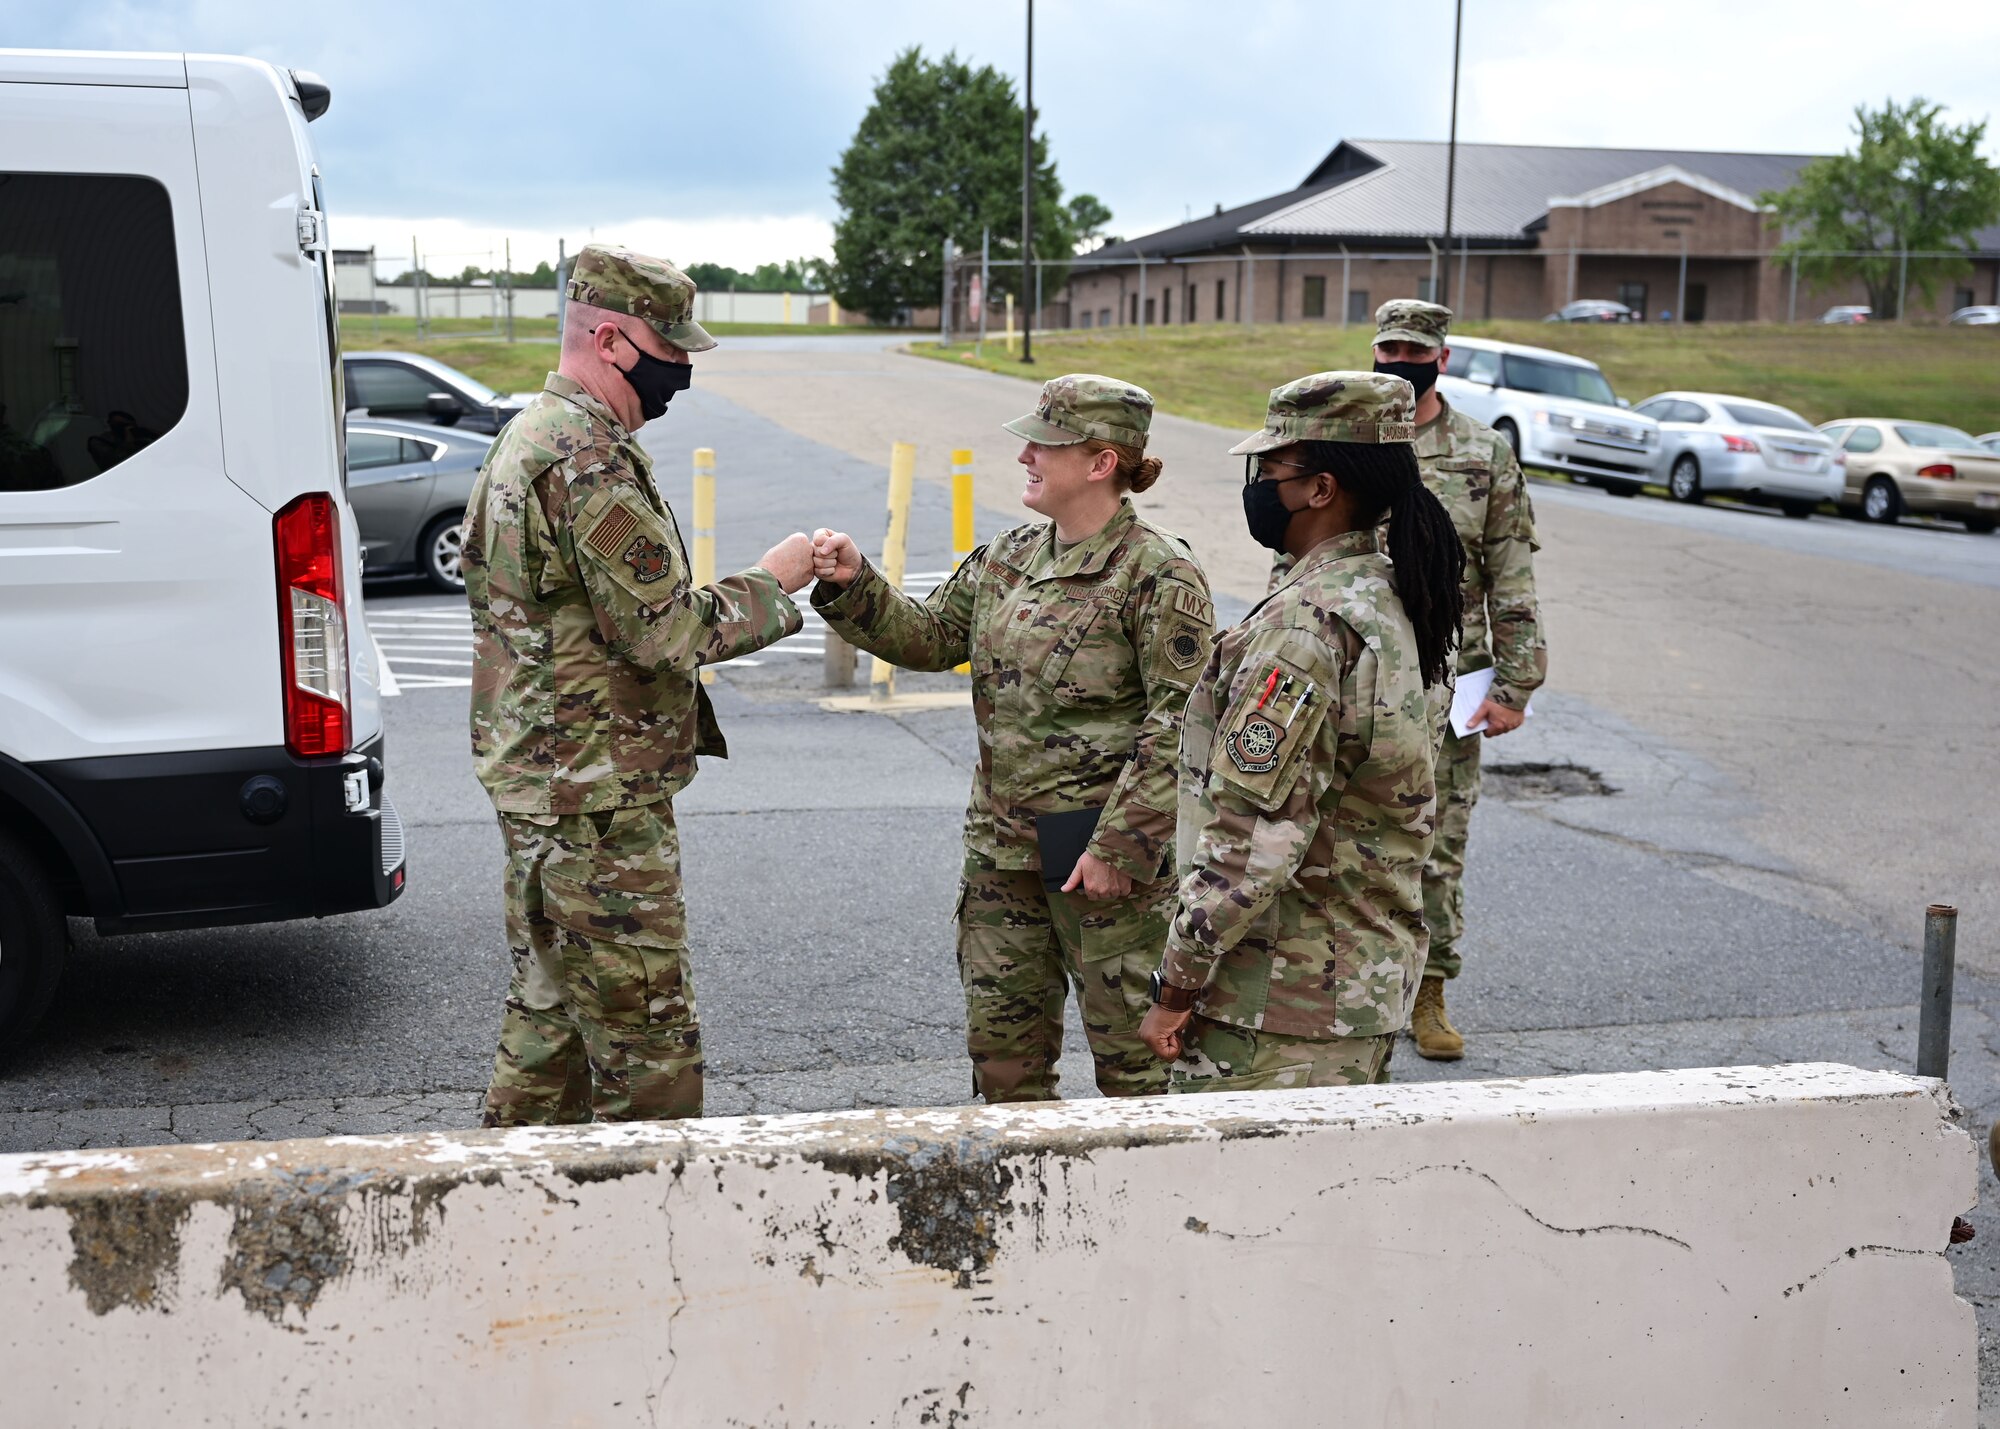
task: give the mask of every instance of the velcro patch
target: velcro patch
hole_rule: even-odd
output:
[[[614,502],[598,519],[584,537],[585,543],[606,559],[617,558],[639,525],[637,516],[624,506]]]
[[[1205,625],[1212,625],[1213,615],[1211,603],[1189,587],[1174,585],[1172,589],[1172,608],[1176,613],[1190,617]]]
[[[1186,670],[1201,662],[1205,643],[1196,627],[1181,624],[1167,640],[1165,649],[1168,660],[1178,669]]]
[[[670,566],[668,549],[662,544],[642,534],[633,538],[620,557],[634,572],[635,579],[643,583],[649,583],[667,576]]]
[[[1258,774],[1269,772],[1277,766],[1282,745],[1288,731],[1260,714],[1254,714],[1227,736],[1226,743],[1232,762],[1245,773]]]

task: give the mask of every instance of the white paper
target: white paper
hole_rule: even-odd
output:
[[[1457,676],[1449,717],[1452,729],[1460,738],[1475,732],[1468,724],[1488,696],[1495,674],[1494,667],[1488,667]],[[1532,699],[1523,712],[1524,717],[1533,715]]]

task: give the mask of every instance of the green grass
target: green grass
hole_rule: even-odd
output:
[[[1544,346],[1598,361],[1618,393],[1636,402],[1666,389],[1714,391],[1778,402],[1816,423],[1846,416],[1890,416],[1958,425],[1976,434],[2000,428],[2000,331],[1884,324],[1852,328],[1778,325],[1598,326],[1498,322],[1465,324],[1464,334]],[[1365,369],[1371,361],[1369,328],[1296,324],[1250,328],[1201,325],[1154,331],[1143,339],[1120,329],[1106,335],[1037,336],[1033,365],[1008,356],[1003,343],[988,340],[983,358],[961,343],[944,350],[934,342],[912,345],[920,355],[1038,380],[1069,371],[1097,371],[1137,383],[1153,393],[1162,410],[1227,427],[1250,428],[1260,425],[1269,388],[1316,370]]]
[[[462,371],[501,392],[539,390],[547,373],[555,368],[557,327],[554,318],[516,319],[516,343],[494,338],[490,318],[432,319],[430,340],[417,341],[414,317],[345,314],[340,321],[343,351],[402,350],[421,353]],[[718,338],[753,336],[817,336],[867,334],[908,334],[908,329],[743,323],[707,323],[704,327]]]

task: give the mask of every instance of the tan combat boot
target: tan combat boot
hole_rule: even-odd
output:
[[[1409,1033],[1418,1053],[1426,1059],[1448,1061],[1462,1059],[1465,1040],[1449,1021],[1444,1002],[1444,977],[1427,976],[1422,979],[1410,1022]]]

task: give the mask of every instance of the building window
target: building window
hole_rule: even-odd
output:
[[[1418,277],[1417,284],[1417,299],[1426,302],[1434,301],[1434,292],[1435,280],[1429,276]]]
[[[1326,279],[1322,276],[1308,276],[1303,279],[1301,315],[1306,318],[1325,318]]]
[[[1644,282],[1620,282],[1616,289],[1616,301],[1631,309],[1640,320],[1644,319],[1647,309],[1648,287]]]
[[[1192,283],[1187,287],[1184,303],[1184,322],[1189,323],[1195,322],[1197,318],[1197,287]]]
[[[1138,295],[1134,293],[1128,296],[1128,315],[1126,320],[1128,324],[1136,325],[1138,321]]]
[[[1172,320],[1172,291],[1170,288],[1163,291],[1161,296],[1162,312],[1162,324],[1170,324]]]
[[[1107,307],[1099,310],[1099,327],[1109,327],[1111,325],[1112,314],[1112,310]]]
[[[1348,294],[1346,321],[1350,323],[1366,323],[1371,321],[1371,313],[1370,296],[1368,290],[1350,290]]]
[[[1156,310],[1156,300],[1150,296],[1145,299],[1144,308],[1144,320],[1147,325],[1157,325]]]
[[[1088,310],[1084,310],[1080,315],[1080,327],[1087,329],[1092,326],[1092,313]]]
[[[1973,289],[1961,287],[1956,290],[1954,305],[1954,310],[1975,305],[1976,299]]]
[[[0,175],[7,196],[0,236],[0,463],[0,494],[77,486],[133,457],[180,423],[189,402],[189,375],[171,205],[166,189],[149,177],[13,173]]]
[[[1215,320],[1219,322],[1226,320],[1226,279],[1217,279],[1215,285]]]

